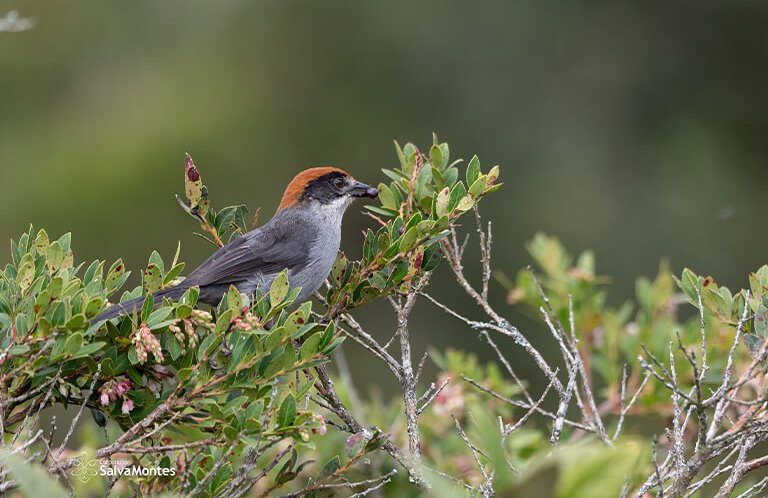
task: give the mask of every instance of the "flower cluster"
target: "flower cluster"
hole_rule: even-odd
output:
[[[244,306],[242,310],[242,315],[234,320],[234,328],[238,330],[248,331],[258,329],[263,327],[257,316],[251,312],[249,307]]]
[[[131,381],[124,377],[120,376],[108,381],[102,385],[99,390],[100,394],[100,402],[102,406],[106,406],[122,397],[122,413],[127,414],[133,409],[134,405],[132,400],[126,396],[132,385]]]
[[[173,333],[177,341],[181,344],[183,353],[186,353],[186,344],[193,349],[197,346],[198,341],[198,337],[195,331],[195,324],[192,319],[184,319],[182,320],[178,320],[169,326],[169,330]]]
[[[149,327],[143,322],[140,327],[135,333],[133,339],[133,343],[136,348],[137,356],[140,363],[143,364],[148,360],[148,353],[153,353],[152,354],[157,362],[162,362],[164,358],[159,340],[153,335]]]

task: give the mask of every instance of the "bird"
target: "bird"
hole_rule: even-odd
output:
[[[215,306],[233,284],[241,293],[248,295],[268,288],[275,277],[283,270],[287,270],[289,286],[301,288],[295,302],[305,302],[322,284],[330,273],[340,247],[341,227],[344,213],[354,200],[362,197],[377,198],[378,189],[355,179],[344,170],[330,166],[308,168],[297,174],[287,186],[274,216],[265,224],[250,231],[220,248],[194,270],[179,284],[152,293],[155,307],[166,297],[176,301],[190,288],[199,287],[199,302]],[[129,314],[141,307],[146,297],[142,296],[111,306],[91,322],[96,324]]]

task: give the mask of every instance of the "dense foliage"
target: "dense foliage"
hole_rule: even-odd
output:
[[[154,251],[142,273],[141,285],[121,295],[120,302],[147,294],[142,307],[116,323],[91,324],[130,277],[122,261],[75,264],[70,233],[52,241],[44,230],[31,229],[11,244],[11,261],[0,274],[0,383],[2,387],[1,426],[14,444],[23,430],[31,431],[37,420],[28,425],[28,416],[56,404],[88,407],[103,426],[105,416],[126,431],[116,442],[94,455],[101,458],[143,447],[170,446],[173,451],[140,451],[136,461],[145,467],[176,467],[176,478],[163,477],[142,481],[140,489],[220,495],[251,488],[251,477],[240,475],[242,460],[262,460],[251,468],[260,468],[290,444],[289,458],[271,478],[269,488],[277,488],[296,478],[308,461],[297,462],[297,450],[316,447],[314,435],[328,431],[323,414],[308,404],[315,380],[310,370],[324,363],[344,339],[333,322],[341,313],[382,296],[399,292],[438,265],[439,241],[451,223],[497,186],[498,167],[483,175],[475,157],[470,164],[466,186],[458,177],[458,168],[448,164],[448,145],[435,142],[427,158],[410,143],[398,151],[401,168],[385,171],[394,179],[389,186],[381,184],[382,206],[368,208],[394,218],[375,231],[367,230],[362,259],[351,262],[341,253],[331,274],[325,312],[313,312],[312,302],[294,303],[300,289],[289,289],[286,273],[282,273],[262,295],[247,296],[232,288],[212,312],[197,309],[197,288],[190,289],[176,303],[168,299],[155,308],[150,294],[176,282],[184,270],[178,251],[169,265]],[[185,210],[199,220],[208,240],[218,245],[246,232],[244,205],[213,209],[197,168],[188,155],[185,170]],[[333,481],[362,456],[383,444],[375,428],[354,449],[332,457],[311,482]],[[48,449],[41,461],[53,462],[53,471],[68,470],[60,450]]]
[[[380,205],[366,207],[377,228],[364,232],[362,258],[352,262],[341,252],[318,302],[297,303],[284,273],[259,295],[247,296],[232,288],[212,311],[198,309],[196,288],[155,308],[150,297],[129,316],[106,324],[91,323],[130,277],[122,262],[77,264],[69,234],[52,241],[46,231],[31,229],[11,244],[11,261],[0,274],[0,434],[0,492],[17,490],[29,496],[62,494],[50,474],[75,493],[210,496],[371,496],[466,495],[587,497],[632,496],[728,496],[735,491],[757,497],[768,481],[758,474],[768,459],[753,454],[768,437],[764,369],[768,351],[768,265],[749,276],[749,288],[734,292],[686,268],[678,278],[663,263],[655,279],[638,278],[635,299],[617,307],[609,304],[607,278],[597,274],[594,254],[586,251],[574,259],[555,238],[538,233],[528,246],[534,265],[511,278],[498,269],[495,280],[505,288],[508,304],[533,315],[543,326],[535,333],[519,331],[490,301],[492,225],[483,222],[477,203],[500,187],[498,166],[484,173],[476,156],[466,164],[450,161],[448,145],[434,139],[428,151],[396,144],[399,168],[383,170],[390,182],[380,184]],[[412,359],[408,317],[417,300],[465,324],[496,359],[484,365],[470,350],[430,351],[417,362]],[[249,230],[245,205],[214,209],[195,163],[187,156],[183,208],[201,224],[202,236],[217,247]],[[341,343],[351,338],[371,360],[371,369],[394,377],[403,388],[400,401],[360,394],[348,372]],[[391,303],[397,319],[396,335],[384,345],[365,331],[350,312],[380,297]],[[178,282],[184,270],[178,251],[169,264],[153,251],[138,286],[120,296],[122,302]],[[450,272],[475,308],[472,319],[444,304],[428,283],[435,270]],[[464,274],[462,231],[475,235],[480,249],[481,283],[472,283]],[[163,475],[96,476],[88,463],[96,459],[111,468],[167,469]],[[41,422],[40,413],[58,405],[69,407],[65,431]],[[522,380],[508,354],[519,348],[541,378]],[[435,380],[421,378],[428,356],[441,372]],[[461,227],[468,218],[473,213],[476,227]],[[399,355],[390,348],[399,341]]]

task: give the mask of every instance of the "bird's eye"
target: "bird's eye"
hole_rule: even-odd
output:
[[[345,183],[343,179],[344,178],[335,178],[333,181],[334,188],[341,189],[344,187]]]

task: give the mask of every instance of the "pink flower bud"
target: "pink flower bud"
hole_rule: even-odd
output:
[[[133,402],[130,398],[126,398],[123,400],[122,407],[122,413],[124,414],[128,414],[134,408],[134,404]]]
[[[311,430],[314,434],[325,435],[327,432],[327,427],[325,421],[324,416],[319,414],[314,414],[312,418],[320,422],[320,427]]]
[[[115,391],[118,396],[122,396],[130,390],[132,384],[129,380],[125,379],[120,379],[117,383],[115,387]]]

